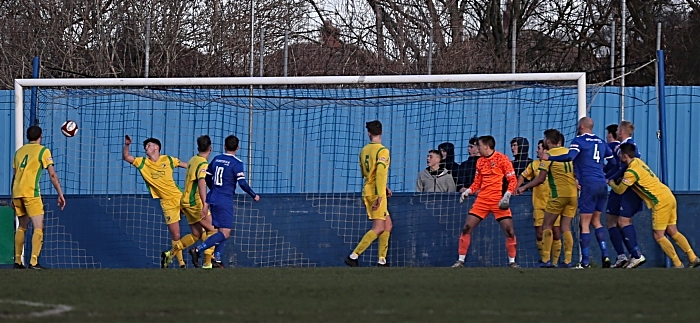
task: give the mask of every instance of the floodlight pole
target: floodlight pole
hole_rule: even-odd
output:
[[[249,172],[248,177],[248,181],[252,183],[252,178],[253,170],[252,172],[253,160],[252,156],[253,154],[253,137],[253,93],[254,91],[252,83],[249,88],[249,120],[248,147],[248,165]],[[255,1],[251,0],[251,9],[250,32],[250,77],[254,77],[254,32],[255,10]]]

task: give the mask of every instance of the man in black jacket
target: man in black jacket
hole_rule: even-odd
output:
[[[476,164],[478,159],[480,155],[478,148],[478,136],[473,136],[475,137],[470,138],[468,148],[469,158],[462,163],[459,168],[457,181],[463,186],[458,188],[459,192],[464,192],[472,183],[474,179],[476,172]]]
[[[455,182],[457,190],[459,190],[463,187],[463,183],[459,182],[459,176],[460,178],[459,169],[459,164],[455,162],[454,145],[449,142],[445,142],[438,145],[438,149],[442,155],[442,159],[441,163],[444,168],[451,172],[453,179]]]

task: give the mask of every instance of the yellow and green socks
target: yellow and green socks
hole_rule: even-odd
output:
[[[378,241],[379,247],[379,261],[377,261],[381,264],[386,264],[386,258],[388,251],[388,246],[389,242],[390,232],[385,231],[381,234],[380,234],[378,238],[379,242]]]
[[[543,245],[541,253],[542,257],[541,258],[542,262],[545,263],[549,262],[551,259],[551,253],[553,241],[553,232],[551,229],[547,229],[543,231]]]
[[[688,259],[692,262],[696,260],[697,257],[685,236],[679,232],[676,233],[676,234],[672,236],[672,238],[681,249],[683,251],[688,255]]]
[[[552,264],[557,264],[560,258],[562,247],[562,243],[561,239],[557,239],[559,240],[554,240],[552,244],[552,253],[551,257],[552,261]]]
[[[674,265],[674,267],[678,267],[682,266],[682,263],[679,258],[673,246],[669,240],[665,237],[661,237],[663,238],[656,240],[656,241],[667,256],[670,258]]]
[[[32,241],[32,247],[30,265],[35,266],[38,264],[38,258],[40,254],[42,248],[43,242],[43,229],[35,229],[33,230]]]
[[[371,244],[373,241],[377,239],[377,236],[375,232],[371,230],[369,230],[363,237],[353,252],[353,254],[358,255],[362,254]],[[386,240],[388,245],[388,234]]]
[[[22,264],[22,253],[25,240],[26,229],[19,227],[16,232],[15,235],[14,241],[15,245],[15,263],[18,264]]]
[[[572,232],[571,231],[564,231],[562,233],[564,248],[564,263],[566,264],[570,264],[572,260],[573,250],[573,245],[574,241],[573,239]]]

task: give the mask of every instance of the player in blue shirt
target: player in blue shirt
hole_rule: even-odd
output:
[[[618,252],[617,260],[613,267],[616,268],[634,268],[639,266],[646,261],[645,257],[642,255],[637,242],[636,231],[632,223],[632,217],[638,212],[642,210],[642,199],[632,190],[627,190],[621,195],[615,193],[611,191],[609,196],[607,208],[607,222],[612,242]],[[617,138],[621,140],[620,145],[623,143],[629,143],[634,144],[636,150],[635,155],[638,159],[640,155],[638,148],[632,139],[634,128],[633,122],[627,121],[622,121],[619,125],[617,131]],[[606,174],[607,180],[618,180],[622,178],[627,166],[620,162],[619,144],[613,151],[614,157],[618,167],[612,167]],[[620,239],[623,242],[632,258],[628,260],[626,255],[617,248],[621,248]],[[621,235],[614,235],[616,229]]]
[[[220,264],[221,255],[224,249],[233,227],[234,213],[234,197],[237,184],[250,196],[257,202],[261,199],[250,187],[246,182],[242,161],[235,156],[239,148],[239,140],[235,135],[230,135],[225,140],[225,154],[214,157],[208,166],[206,180],[210,190],[207,195],[206,201],[201,214],[205,215],[211,210],[212,225],[219,230],[197,247],[189,250],[194,265],[198,268],[200,253],[210,247],[215,246],[214,255],[215,261]]]
[[[606,143],[599,137],[593,134],[594,121],[590,118],[584,117],[578,121],[578,136],[571,141],[568,154],[557,156],[544,156],[543,160],[548,160],[556,162],[565,162],[573,160],[574,172],[576,176],[580,191],[578,206],[581,217],[581,229],[580,242],[582,258],[581,266],[585,268],[590,267],[590,224],[595,228],[595,235],[598,241],[602,254],[603,268],[609,268],[611,264],[606,245],[605,229],[600,221],[601,214],[605,207],[607,196],[607,183],[603,167],[603,160],[612,158],[612,152]]]

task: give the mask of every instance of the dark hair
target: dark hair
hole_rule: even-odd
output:
[[[560,135],[560,140],[559,144],[563,146],[565,141],[565,137],[561,132]]]
[[[468,145],[478,145],[478,143],[479,137],[475,135],[474,136],[470,138],[468,143],[470,144]]]
[[[239,147],[239,139],[234,135],[229,135],[225,140],[225,149],[228,151],[234,151],[238,149]]]
[[[495,143],[496,145],[495,139],[493,136],[487,135],[486,136],[482,136],[478,138],[479,142],[480,142],[487,146],[491,149],[495,149]]]
[[[42,129],[38,126],[31,126],[27,129],[26,133],[27,139],[30,141],[35,141],[39,139],[41,137],[42,133]]]
[[[619,146],[619,147],[621,155],[626,155],[631,158],[634,158],[636,155],[636,148],[634,144],[628,143],[624,143]]]
[[[540,144],[543,148],[545,147],[544,143],[544,139],[543,141],[542,139],[538,141],[538,147]]]
[[[380,121],[376,120],[368,122],[366,124],[367,131],[372,135],[377,136],[382,134],[382,125]]]
[[[211,140],[209,136],[207,135],[203,135],[197,138],[197,148],[199,152],[205,152],[209,150],[211,146]]]
[[[160,151],[162,147],[161,143],[158,139],[154,138],[149,138],[143,141],[143,145],[144,149],[145,149],[148,143],[153,143],[157,145]]]
[[[435,149],[431,149],[429,152],[429,154],[434,154],[440,157],[441,159],[442,157],[441,153],[440,151]]]
[[[618,139],[617,136],[618,125],[616,124],[611,124],[606,127],[607,132],[612,135],[613,139],[617,140]]]
[[[545,131],[544,130],[544,134],[545,140],[547,140],[553,144],[557,144],[562,140],[563,136],[557,129],[549,129]]]

